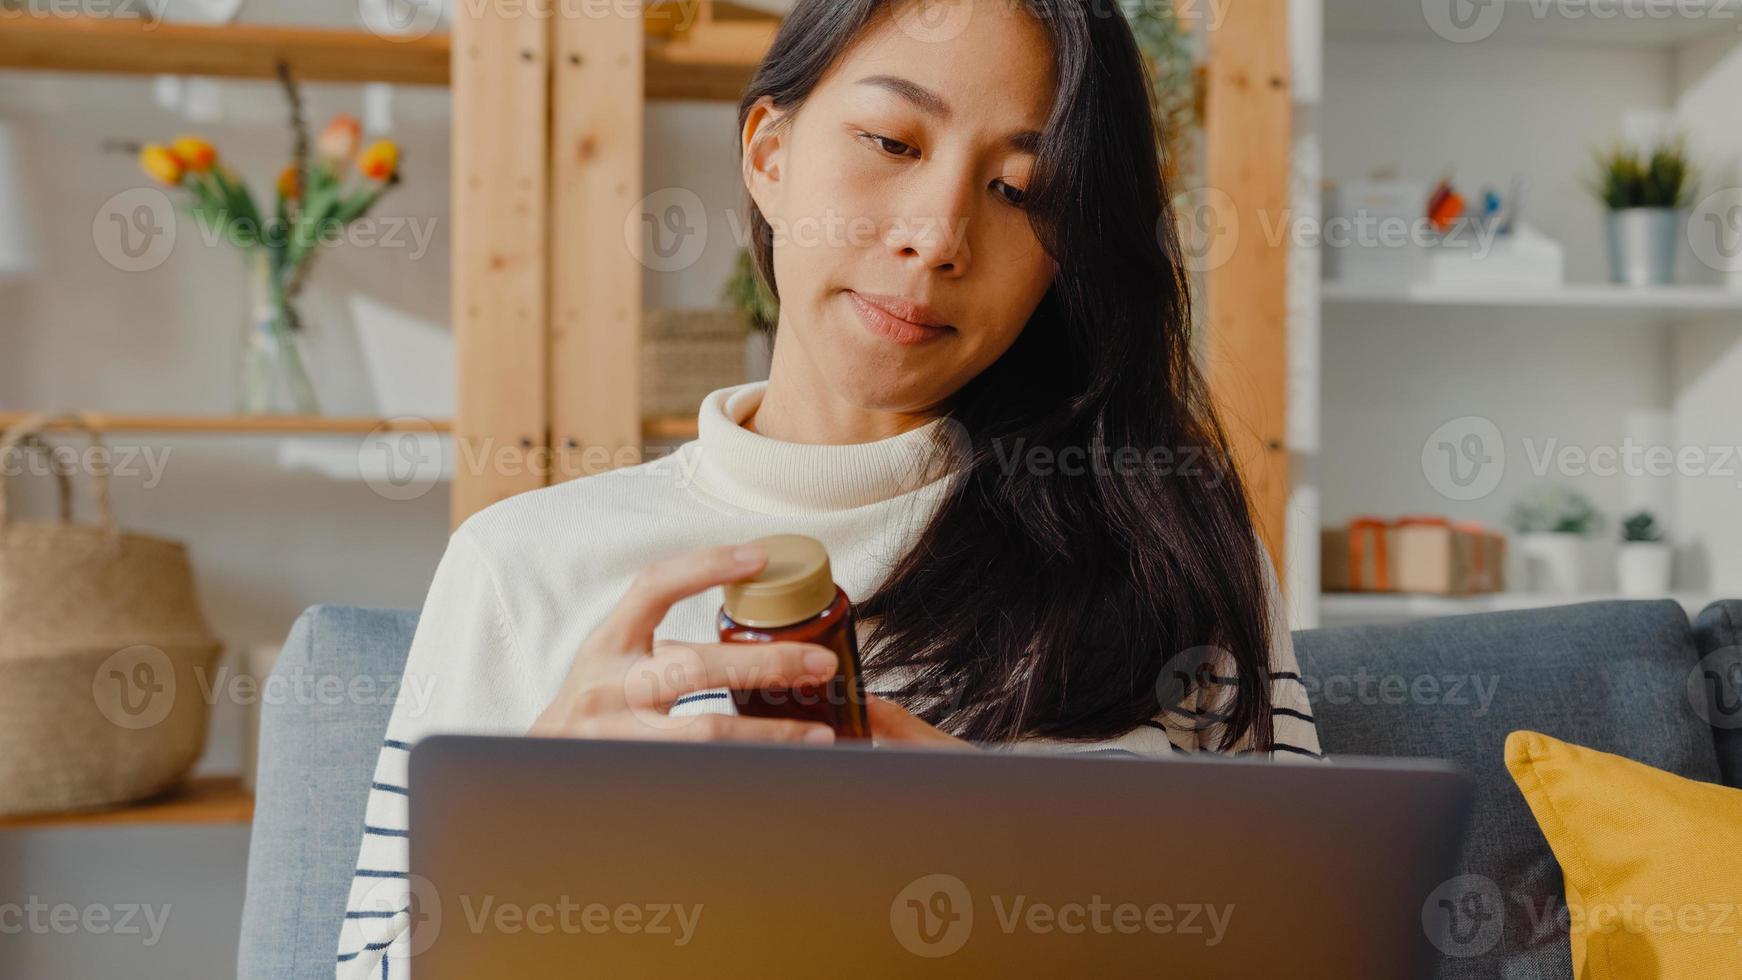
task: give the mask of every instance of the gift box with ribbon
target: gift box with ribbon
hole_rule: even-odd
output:
[[[1323,529],[1321,545],[1321,588],[1328,592],[1401,592],[1446,595],[1462,595],[1504,590],[1505,537],[1475,522],[1455,522],[1441,515],[1414,514],[1391,518],[1368,515],[1355,518],[1345,527]]]

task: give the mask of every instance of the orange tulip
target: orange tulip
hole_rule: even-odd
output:
[[[361,173],[370,179],[384,181],[390,179],[396,171],[399,153],[397,145],[392,140],[380,140],[370,146],[359,159],[358,168]]]
[[[196,173],[204,173],[210,170],[216,161],[217,153],[211,143],[197,136],[181,136],[172,143],[172,150],[184,163],[188,169]]]
[[[295,165],[287,165],[281,172],[277,180],[277,190],[280,197],[287,199],[296,199],[300,197],[297,171]]]
[[[173,186],[181,183],[186,172],[186,164],[174,151],[159,144],[147,144],[141,149],[139,160],[141,167],[150,175],[164,184]]]
[[[318,152],[324,158],[338,160],[347,160],[356,153],[360,141],[361,125],[356,118],[344,113],[334,117],[320,135],[317,141]]]

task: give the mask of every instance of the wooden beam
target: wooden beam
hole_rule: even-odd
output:
[[[1231,205],[1209,233],[1238,236],[1225,259],[1207,270],[1207,366],[1213,396],[1230,431],[1236,456],[1251,493],[1255,518],[1281,578],[1286,579],[1283,548],[1290,481],[1286,429],[1287,381],[1287,240],[1270,241],[1269,230],[1280,226],[1289,212],[1292,135],[1287,0],[1244,0],[1227,6],[1221,22],[1208,28],[1205,184],[1215,198]],[[1210,251],[1219,258],[1222,250],[1212,241]]]
[[[556,463],[553,482],[587,475],[637,461],[642,445],[640,362],[643,271],[640,242],[644,234],[667,235],[663,224],[644,230],[642,222],[644,38],[640,16],[606,15],[587,18],[560,17],[554,24],[555,64],[552,87],[550,212],[553,216],[549,274],[551,306],[549,407]]]
[[[0,13],[0,68],[148,75],[181,74],[239,78],[275,78],[278,61],[288,63],[299,80],[334,82],[384,81],[405,84],[448,85],[451,73],[451,37],[440,33],[420,38],[387,39],[361,31],[238,25],[165,24],[129,18],[63,17]],[[647,37],[645,98],[656,100],[736,101],[772,40],[779,22],[715,19],[708,28],[671,38]]]
[[[387,431],[451,431],[451,422],[407,417],[391,418],[277,415],[231,416],[186,414],[130,414],[99,412],[78,412],[88,423],[101,432],[168,432],[222,435],[276,434],[297,435],[365,434],[380,428]],[[30,413],[18,411],[0,412],[0,431],[15,425]],[[55,422],[47,427],[53,431],[71,428],[67,423]]]
[[[458,5],[454,30],[452,161],[453,264],[452,309],[456,351],[455,471],[450,519],[455,527],[474,512],[504,498],[545,485],[549,476],[546,390],[547,340],[547,207],[550,0],[530,0],[525,4]]]
[[[298,80],[352,82],[380,81],[407,84],[446,85],[449,77],[449,38],[441,33],[419,38],[389,39],[363,31],[234,24],[218,25],[176,24],[122,17],[73,17],[17,12],[0,13],[0,68],[155,75],[176,74],[244,78],[274,78],[278,62],[287,62]]]

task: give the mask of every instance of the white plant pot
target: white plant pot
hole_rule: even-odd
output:
[[[1584,571],[1587,540],[1582,535],[1556,532],[1521,533],[1517,539],[1520,557],[1523,565],[1524,588],[1528,592],[1553,595],[1575,595],[1584,591],[1585,583]]]
[[[1620,594],[1627,597],[1644,598],[1661,598],[1669,595],[1671,580],[1673,548],[1666,542],[1622,542],[1619,548],[1617,560],[1617,575]]]

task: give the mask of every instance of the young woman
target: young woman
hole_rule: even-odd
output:
[[[429,590],[376,771],[339,951],[340,978],[406,977],[410,959],[405,790],[408,747],[435,730],[572,737],[830,741],[826,727],[734,714],[726,688],[784,685],[833,673],[833,656],[803,645],[711,644],[722,584],[755,574],[763,559],[733,546],[771,532],[807,533],[827,545],[836,579],[856,601],[876,743],[1165,755],[1198,750],[1320,756],[1274,578],[1192,354],[1190,307],[1142,60],[1117,5],[1067,0],[961,4],[896,0],[799,0],[740,103],[741,157],[758,273],[781,300],[770,379],[713,391],[699,408],[699,436],[668,457],[514,497],[476,513],[454,532]]]

